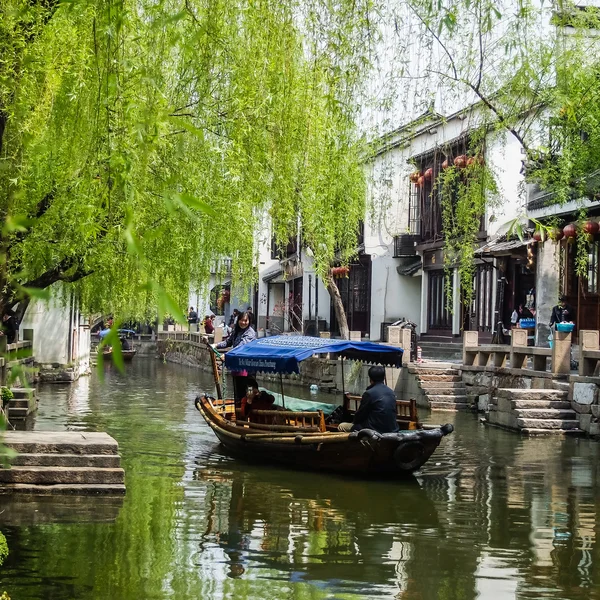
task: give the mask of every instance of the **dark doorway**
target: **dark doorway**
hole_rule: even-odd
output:
[[[339,289],[350,331],[361,331],[361,338],[370,333],[370,303],[371,281],[371,255],[361,255],[357,261],[350,265],[350,269],[347,277],[342,277],[335,280]],[[330,314],[331,330],[334,336],[340,336],[338,324],[333,307],[333,303],[330,303]]]
[[[447,294],[448,275],[444,269],[428,271],[428,295],[427,299],[428,307],[428,333],[436,333],[442,335],[452,335],[452,315],[448,307],[449,300]]]
[[[495,271],[494,267],[492,263],[485,263],[477,265],[475,275],[473,281],[473,289],[474,293],[469,313],[469,321],[468,328],[472,331],[478,331],[482,340],[487,341],[491,340],[494,316],[493,290]]]
[[[303,278],[299,276],[298,278],[290,280],[289,284],[288,307],[288,314],[289,330],[293,332],[302,333],[302,318],[303,304],[302,300],[303,292]]]

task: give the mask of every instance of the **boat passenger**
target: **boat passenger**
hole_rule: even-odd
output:
[[[343,422],[339,424],[338,429],[345,432],[358,431],[362,429],[370,429],[382,433],[390,433],[399,431],[397,420],[396,399],[393,390],[384,384],[385,376],[385,368],[380,366],[372,366],[368,372],[370,383],[363,395],[359,407],[354,416],[353,423]]]
[[[215,345],[217,349],[234,348],[252,341],[256,338],[256,332],[251,326],[248,314],[245,312],[240,315],[231,334],[229,335],[227,339]]]
[[[245,419],[249,414],[251,410],[271,410],[275,401],[275,397],[267,392],[259,390],[256,380],[252,378],[246,378],[247,390],[246,395],[242,398],[241,405],[242,415]]]
[[[214,332],[213,317],[210,315],[206,315],[203,322],[204,327],[206,334],[213,334]]]
[[[227,339],[217,344],[216,347],[218,349],[235,348],[250,342],[256,339],[256,332],[251,326],[248,314],[245,312],[239,316],[232,332]],[[232,372],[234,383],[234,394],[236,402],[240,402],[246,393],[247,387],[247,381],[248,371]]]

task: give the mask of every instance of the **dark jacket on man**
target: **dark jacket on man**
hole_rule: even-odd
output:
[[[556,323],[567,322],[571,322],[575,323],[575,310],[570,305],[566,304],[564,307],[557,305],[553,307],[551,316],[550,327]]]
[[[10,314],[6,319],[2,321],[1,326],[2,330],[6,336],[8,345],[15,342],[17,337],[17,332],[19,328],[14,315]]]
[[[371,429],[381,433],[398,432],[396,404],[396,398],[394,392],[382,382],[369,386],[364,393],[359,407],[354,417],[352,431],[357,431],[363,429]]]

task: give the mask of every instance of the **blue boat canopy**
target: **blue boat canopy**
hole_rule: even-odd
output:
[[[225,355],[225,366],[233,371],[240,371],[282,373],[299,373],[299,362],[307,359],[316,354],[335,353],[348,359],[390,366],[401,367],[403,349],[371,342],[339,340],[301,336],[275,336],[258,339],[233,349]]]
[[[98,332],[99,338],[102,340],[110,333],[111,329],[109,328],[110,329],[105,329]],[[123,334],[135,334],[136,332],[132,330],[124,329],[119,329],[118,332],[120,335]]]

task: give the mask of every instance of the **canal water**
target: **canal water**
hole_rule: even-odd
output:
[[[586,440],[550,438],[529,439],[481,425],[475,415],[438,413],[424,420],[452,421],[456,428],[413,481],[399,483],[366,481],[245,464],[226,456],[191,403],[198,390],[210,387],[210,378],[197,370],[148,359],[135,359],[123,376],[107,364],[103,381],[96,373],[70,386],[42,386],[35,428],[42,430],[106,430],[119,441],[128,490],[124,499],[59,499],[38,501],[22,498],[1,505],[0,524],[12,552],[0,572],[0,593],[6,589],[13,600],[97,599],[126,600],[163,599],[275,599],[306,600],[362,598],[443,599],[600,599],[600,513],[599,444]]]

